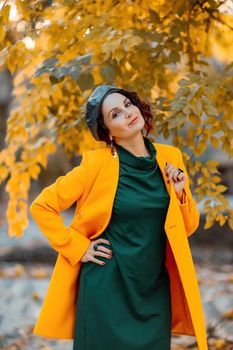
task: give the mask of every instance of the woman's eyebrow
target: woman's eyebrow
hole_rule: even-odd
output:
[[[108,114],[109,115],[112,110],[113,112],[113,110],[118,108],[119,107],[115,107],[111,109]],[[124,102],[129,98],[126,97],[123,102]]]

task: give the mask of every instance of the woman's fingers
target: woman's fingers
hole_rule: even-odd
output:
[[[97,252],[96,250],[94,254],[96,256],[101,256],[107,258],[111,258],[112,257],[112,253],[108,253],[102,252],[99,250],[99,247]]]
[[[90,261],[96,263],[100,265],[104,265],[105,263],[105,262],[97,258],[96,257],[96,256],[100,256],[105,258],[110,259],[112,258],[112,254],[108,254],[100,251],[98,250],[99,251],[94,251],[94,255],[92,254],[90,255],[89,260]]]
[[[91,256],[89,260],[90,261],[95,263],[99,265],[104,265],[105,263],[105,262],[98,259],[93,256]]]
[[[109,249],[101,245],[98,246],[98,251],[102,251],[108,254],[113,254],[112,250]]]
[[[90,261],[95,263],[99,265],[104,265],[105,263],[105,262],[95,257],[96,256],[100,256],[106,258],[111,259],[113,254],[112,250],[109,249],[101,245],[101,243],[105,243],[111,245],[110,241],[107,241],[109,240],[103,238],[99,238],[94,241],[91,242],[87,252],[82,260],[84,262]],[[94,247],[97,243],[98,247],[98,250],[95,250]]]
[[[186,177],[184,173],[182,173],[176,168],[174,166],[167,162],[165,167],[164,168],[166,175],[168,179],[167,183],[168,182],[172,180],[176,183],[177,182],[185,180]]]
[[[103,242],[101,243],[105,243],[111,245],[111,242],[109,240],[102,238],[98,238],[100,239],[96,239],[95,242],[94,240],[95,244]]]
[[[179,175],[178,173],[178,178],[181,182],[182,181],[186,179],[186,175],[184,173],[180,173]]]
[[[92,242],[93,249],[94,249],[94,245],[98,244],[98,251],[102,251],[108,253],[108,254],[112,254],[112,250],[108,248],[103,246],[102,244],[101,246],[101,243],[105,243],[109,245],[111,245],[111,242],[108,240],[103,238],[99,238]]]
[[[179,174],[178,170],[173,167],[171,169],[170,167],[167,171],[168,182],[169,181],[173,180],[175,182],[179,181],[181,179],[178,179],[178,174]]]
[[[174,180],[174,182],[177,182],[177,177],[178,173],[177,169],[173,168],[170,170],[170,171],[168,179],[171,181],[172,180]]]

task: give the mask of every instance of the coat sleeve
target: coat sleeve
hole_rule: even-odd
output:
[[[33,218],[38,225],[42,232],[48,239],[53,249],[67,258],[72,265],[77,264],[86,251],[91,241],[86,237],[71,227],[65,226],[63,218],[59,213],[69,207],[82,196],[87,182],[88,172],[88,164],[86,152],[84,152],[80,165],[75,167],[64,175],[57,178],[55,182],[43,189],[30,205],[29,210]]]
[[[189,184],[189,178],[183,159],[182,153],[177,147],[178,153],[178,167],[182,169],[187,177],[185,184],[183,197],[182,198],[181,203],[179,200],[179,203],[183,218],[187,234],[187,236],[190,236],[195,232],[199,225],[200,218],[200,214],[198,210],[195,202],[192,196],[192,195]]]

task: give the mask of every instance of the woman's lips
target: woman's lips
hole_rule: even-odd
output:
[[[138,117],[136,117],[127,125],[131,125],[136,123],[138,119]]]

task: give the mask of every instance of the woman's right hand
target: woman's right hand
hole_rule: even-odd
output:
[[[82,255],[81,262],[85,262],[83,263],[90,261],[96,263],[100,265],[104,265],[106,263],[105,262],[94,257],[97,256],[101,256],[110,259],[112,258],[112,254],[113,254],[112,250],[100,245],[100,243],[105,243],[111,245],[110,241],[106,240],[108,239],[98,238],[100,239],[95,240],[90,243],[88,248],[83,256]],[[97,244],[98,244],[98,251],[94,250],[94,245]]]

